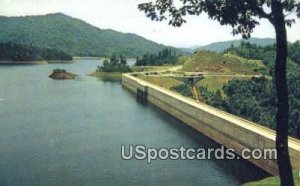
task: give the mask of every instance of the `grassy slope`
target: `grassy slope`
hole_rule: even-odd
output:
[[[264,179],[260,181],[247,183],[246,182],[245,186],[280,186],[280,181],[278,176],[274,177],[271,177]],[[294,171],[294,176],[295,184],[296,186],[300,186],[300,178],[299,171]]]
[[[174,86],[176,86],[182,84],[182,82],[173,78],[167,77],[157,77],[151,76],[139,75],[138,78],[139,78],[146,81],[159,86],[164,88],[169,89]]]
[[[219,91],[223,92],[222,87],[227,84],[227,83],[233,79],[236,79],[237,77],[233,77],[215,76],[207,76],[202,80],[197,83],[197,86],[200,86],[207,87],[208,90],[214,92],[218,90],[221,90]],[[237,78],[240,79],[248,79],[251,77],[239,77]]]
[[[257,74],[252,69],[248,68],[245,64],[241,63],[238,59],[224,56],[215,52],[202,51],[198,51],[197,53],[193,55],[193,57],[186,62],[183,67],[183,71],[190,72],[213,72],[224,73],[245,74]]]
[[[172,67],[173,66],[143,66],[145,67],[137,66],[132,66],[130,67],[132,71],[136,72],[149,71],[161,71],[166,70]]]
[[[94,77],[96,77],[106,80],[121,80],[122,76],[122,73],[118,72],[106,73],[108,72],[100,72],[97,71],[93,72],[87,75]]]
[[[245,59],[245,58],[232,54],[228,53],[224,55],[227,57],[230,57],[238,60],[243,63],[247,65],[254,65],[258,67],[265,67],[265,66],[261,60],[257,60]]]

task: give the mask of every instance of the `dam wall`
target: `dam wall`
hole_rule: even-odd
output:
[[[151,103],[195,129],[208,137],[230,149],[234,149],[238,155],[242,155],[242,149],[275,149],[275,139],[276,135],[275,131],[236,116],[225,112],[202,103],[197,103],[193,100],[163,88],[139,79],[130,74],[123,74],[122,79],[122,86],[137,94],[137,98]],[[292,165],[294,169],[300,170],[300,141],[291,137],[289,140],[289,151]],[[276,160],[272,159],[249,159],[249,161],[272,175],[278,175],[278,169]]]

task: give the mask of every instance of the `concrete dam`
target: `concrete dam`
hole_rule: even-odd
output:
[[[191,99],[163,88],[139,79],[132,74],[122,74],[122,85],[136,94],[138,99],[142,101],[151,103],[193,128],[227,148],[234,149],[236,154],[242,156],[242,149],[275,149],[275,144],[276,132],[272,130],[234,115],[225,112],[202,103],[198,103]],[[278,168],[276,160],[274,158],[268,159],[256,159],[250,158],[249,161],[272,175],[278,175]],[[290,137],[289,140],[289,151],[293,169],[300,170],[300,141]]]

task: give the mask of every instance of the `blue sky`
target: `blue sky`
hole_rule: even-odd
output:
[[[137,6],[140,3],[150,1],[148,0],[0,0],[0,15],[10,16],[41,15],[51,13],[60,12],[85,21],[93,25],[103,29],[108,28],[123,32],[135,33],[153,41],[164,44],[179,47],[185,47],[208,44],[214,42],[235,39],[239,39],[240,36],[233,37],[231,33],[231,27],[227,26],[220,26],[218,22],[210,20],[208,18],[205,14],[198,16],[188,17],[186,24],[179,28],[174,28],[168,25],[167,22],[154,22],[145,17],[144,13],[138,11]],[[256,28],[252,36],[262,38],[266,37],[270,38],[274,38],[275,36],[273,28],[267,21],[261,21],[261,25]],[[292,41],[300,40],[300,18],[292,28],[288,28],[288,40],[294,42]]]

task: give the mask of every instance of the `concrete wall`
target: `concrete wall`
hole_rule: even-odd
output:
[[[147,91],[147,100],[153,104],[197,130],[215,141],[229,148],[235,149],[236,153],[240,155],[242,150],[246,148],[251,149],[257,148],[261,149],[270,148],[275,148],[275,131],[269,129],[249,121],[214,108],[204,104],[198,103],[191,99],[185,97],[178,94],[157,86],[136,78],[128,74],[124,74],[122,77],[122,85],[135,93],[139,90]],[[300,141],[290,137],[289,142],[289,151],[293,168],[300,170]],[[278,175],[278,170],[276,160],[258,160],[250,159],[249,161],[273,175]]]

